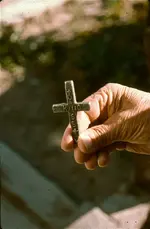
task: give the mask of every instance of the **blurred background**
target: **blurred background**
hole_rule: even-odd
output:
[[[137,155],[127,152],[114,152],[111,157],[111,162],[107,168],[98,168],[94,171],[87,171],[83,165],[76,164],[72,153],[65,153],[60,148],[61,137],[68,122],[67,114],[52,114],[52,104],[65,102],[64,80],[74,80],[78,102],[82,100],[109,82],[115,82],[150,92],[150,18],[148,14],[150,7],[147,0],[67,0],[4,0],[0,2],[1,12],[0,47],[0,141],[2,189],[2,229],[64,228],[85,215],[96,206],[103,211],[97,214],[111,214],[137,206],[139,212],[135,217],[139,223],[136,229],[146,229],[150,228],[148,213],[150,197],[150,156]],[[95,225],[90,225],[91,228],[118,228],[114,226],[107,227]],[[139,206],[148,206],[143,217]],[[109,216],[106,221],[111,221]]]

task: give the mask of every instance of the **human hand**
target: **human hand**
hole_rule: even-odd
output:
[[[95,93],[83,101],[90,102],[90,111],[84,112],[82,111],[77,113],[77,118],[79,125],[79,130],[80,134],[76,148],[73,148],[73,140],[71,134],[71,128],[70,124],[66,129],[63,136],[61,144],[61,148],[65,151],[74,151],[74,157],[76,162],[81,164],[84,163],[87,169],[94,169],[97,165],[104,166],[108,164],[110,153],[115,150],[125,150],[136,153],[143,154],[150,154],[150,93],[145,92],[132,88],[118,84],[111,83],[106,85]]]

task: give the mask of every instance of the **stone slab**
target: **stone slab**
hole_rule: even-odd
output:
[[[37,225],[36,225],[28,220],[28,218],[18,210],[9,202],[6,199],[2,198],[1,201],[1,224],[4,229],[38,229]]]
[[[66,229],[100,229],[121,229],[119,221],[114,219],[110,216],[107,215],[97,207],[94,208],[86,214],[77,219],[77,220],[68,227]]]
[[[116,213],[111,214],[112,217],[120,222],[122,226],[122,228],[129,229],[141,229],[144,223],[147,219],[148,215],[150,211],[150,203],[145,203],[147,204],[141,204],[131,208],[126,209]]]
[[[145,203],[147,204],[141,204],[134,207],[119,211],[110,215],[108,215],[101,210],[100,208],[96,207],[89,211],[85,214],[80,217],[68,227],[65,229],[94,229],[92,228],[101,229],[118,229],[116,228],[125,229],[142,229],[142,227],[146,221],[150,211],[150,203]]]
[[[32,219],[39,222],[39,224],[48,224],[54,226],[55,229],[61,227],[69,221],[72,217],[77,209],[76,205],[58,186],[51,181],[42,176],[39,172],[32,168],[30,164],[14,152],[8,147],[0,142],[1,171],[2,169],[2,195],[14,206],[23,214]],[[5,225],[7,220],[3,219],[3,227],[6,228]]]

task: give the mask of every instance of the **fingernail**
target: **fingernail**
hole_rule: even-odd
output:
[[[84,150],[90,151],[92,147],[92,141],[90,137],[89,137],[87,133],[82,133],[79,137],[83,144],[85,148],[85,150],[83,148],[83,152],[84,152],[86,151]]]
[[[108,162],[108,158],[105,153],[103,154],[102,152],[101,154],[98,158],[98,165],[99,167],[103,167],[107,166]]]
[[[71,135],[68,135],[65,140],[67,144],[71,144],[69,143],[73,142],[73,139]]]

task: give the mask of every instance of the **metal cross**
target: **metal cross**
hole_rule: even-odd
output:
[[[77,102],[76,100],[76,96],[75,92],[74,85],[73,81],[66,81],[65,84],[65,91],[67,103],[55,104],[52,107],[53,112],[56,113],[68,112],[69,120],[70,124],[72,128],[72,136],[75,144],[76,143],[77,143],[78,138],[79,134],[79,131],[77,119],[77,112],[80,111],[86,111],[90,110],[90,104],[87,102]]]

